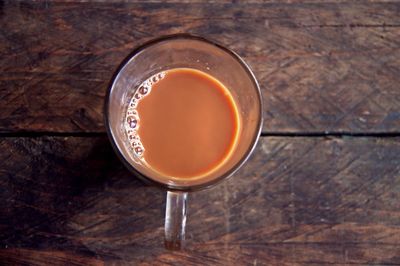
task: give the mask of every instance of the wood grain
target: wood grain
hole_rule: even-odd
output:
[[[264,133],[289,132],[398,132],[400,127],[400,48],[400,4],[387,2],[309,3],[222,3],[69,3],[0,1],[0,132],[35,131],[60,132],[104,132],[102,108],[105,94],[109,80],[119,64],[135,46],[160,35],[185,32],[204,36],[217,41],[238,52],[253,68],[261,84],[265,106]]]
[[[0,199],[2,203],[0,210],[0,265],[99,265],[193,265],[198,264],[221,265],[318,265],[333,264],[398,265],[400,261],[400,216],[399,212],[400,182],[400,138],[262,138],[253,156],[235,176],[211,189],[191,194],[189,204],[188,237],[187,250],[183,252],[169,252],[163,249],[163,218],[165,193],[142,183],[126,170],[115,156],[106,138],[43,137],[39,138],[0,138]]]

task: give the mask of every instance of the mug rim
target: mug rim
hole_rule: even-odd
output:
[[[178,34],[167,35],[152,39],[134,48],[119,65],[112,77],[107,88],[107,92],[105,97],[104,110],[104,120],[107,134],[110,141],[115,152],[126,168],[137,177],[143,181],[164,189],[171,191],[189,192],[208,188],[232,176],[249,158],[253,152],[260,137],[263,124],[263,104],[261,90],[258,82],[253,72],[250,67],[237,53],[218,43],[197,35],[185,33],[180,33]],[[129,163],[118,147],[111,129],[109,121],[109,101],[115,82],[122,70],[129,62],[129,61],[139,53],[149,47],[162,42],[179,39],[186,40],[184,39],[199,41],[215,46],[231,55],[243,68],[251,80],[255,89],[259,103],[259,110],[260,118],[257,125],[257,128],[252,138],[251,143],[246,151],[239,161],[226,172],[222,175],[214,179],[207,182],[190,186],[186,186],[172,185],[160,182],[142,173]]]

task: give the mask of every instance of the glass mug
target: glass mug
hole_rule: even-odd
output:
[[[206,188],[232,175],[248,159],[258,140],[262,126],[262,103],[260,89],[255,77],[247,64],[235,53],[225,47],[203,38],[187,34],[177,34],[163,37],[150,41],[134,50],[128,58],[123,62],[111,81],[105,104],[105,115],[107,132],[114,149],[127,168],[144,181],[148,181],[167,190],[165,221],[165,245],[167,249],[180,249],[184,243],[187,208],[187,202],[188,192]],[[141,162],[130,146],[125,132],[124,121],[129,103],[135,91],[143,81],[155,74],[172,68],[193,68],[209,74],[224,84],[233,97],[239,112],[241,123],[241,131],[233,153],[223,165],[203,178],[192,180],[161,176],[160,174]]]

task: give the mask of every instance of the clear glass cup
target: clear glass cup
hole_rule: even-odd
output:
[[[209,187],[230,176],[248,159],[258,140],[262,126],[262,103],[260,89],[256,79],[248,65],[234,52],[218,44],[200,37],[187,34],[180,34],[162,37],[151,41],[135,49],[121,65],[111,81],[105,104],[105,116],[108,135],[115,150],[119,157],[129,170],[135,173],[139,178],[152,183],[167,190],[165,225],[165,246],[169,249],[180,249],[184,243],[188,192]],[[193,68],[207,73],[221,81],[231,93],[239,110],[241,125],[241,131],[234,152],[224,165],[203,178],[193,180],[162,176],[144,164],[137,158],[128,141],[124,126],[124,121],[129,103],[135,91],[144,80],[155,74],[173,68]]]

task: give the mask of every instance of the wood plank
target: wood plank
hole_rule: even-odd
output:
[[[0,138],[0,199],[3,205],[0,209],[0,264],[61,265],[72,262],[76,265],[98,265],[104,263],[114,263],[118,265],[210,264],[217,265],[278,265],[373,264],[394,265],[400,263],[400,215],[399,211],[400,183],[400,138],[262,138],[253,156],[235,176],[211,189],[190,194],[187,250],[183,252],[167,252],[163,247],[163,231],[164,193],[139,181],[123,167],[114,154],[106,138],[42,137],[38,138]]]
[[[400,126],[400,79],[398,74],[400,70],[400,3],[290,3],[184,3],[48,3],[7,2],[0,3],[0,131],[100,132],[104,131],[102,109],[105,92],[110,79],[119,64],[135,46],[160,35],[187,32],[204,36],[217,41],[236,51],[246,59],[254,70],[262,88],[265,106],[264,132],[397,132]]]

